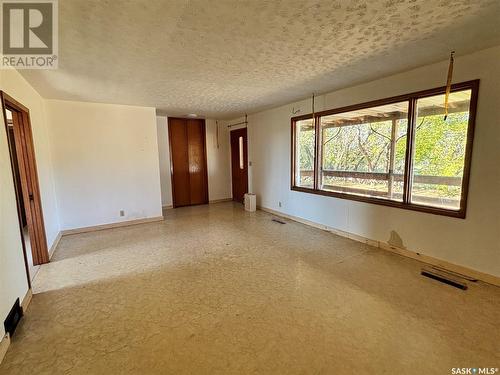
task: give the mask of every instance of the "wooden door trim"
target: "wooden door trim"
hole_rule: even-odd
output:
[[[171,133],[170,120],[185,121],[187,127],[187,121],[190,120],[200,121],[202,125],[203,151],[204,174],[205,190],[205,201],[203,204],[209,204],[208,174],[207,154],[206,137],[206,119],[190,119],[178,117],[167,117],[168,137],[169,147],[170,169],[171,186],[172,194],[172,204],[173,208],[181,207],[176,204],[175,196],[174,171],[172,148],[172,138]],[[187,137],[187,131],[186,134]]]
[[[29,269],[27,256],[26,245],[24,240],[23,227],[21,212],[22,209],[19,201],[18,196],[24,192],[19,192],[16,179],[16,168],[14,164],[14,160],[11,155],[16,151],[12,147],[11,143],[9,139],[7,139],[7,145],[9,149],[9,156],[11,167],[13,180],[13,184],[15,192],[16,198],[16,205],[18,221],[19,228],[19,232],[21,240],[26,275],[29,289],[31,288],[31,279]],[[9,137],[8,120],[7,122],[6,111],[4,106],[2,103],[2,109],[7,137]],[[2,98],[2,94],[0,90],[0,99]]]
[[[0,96],[2,104],[2,110],[4,117],[4,125],[8,133],[8,125],[6,113],[6,109],[11,109],[13,117],[16,116],[16,122],[14,122],[14,136],[16,144],[16,153],[18,160],[20,176],[22,185],[28,187],[21,192],[25,203],[26,216],[32,244],[33,265],[45,264],[49,262],[49,256],[43,214],[35,154],[29,111],[29,109],[13,98],[4,92],[0,90]],[[26,254],[21,222],[20,223],[20,229],[23,242],[24,251]],[[17,121],[18,126],[15,125]]]
[[[1,98],[3,104],[8,103],[8,106],[13,109],[19,112],[25,112],[29,114],[29,109],[25,106],[9,95],[5,92],[4,91],[0,91]],[[3,108],[3,112],[5,116],[5,108]],[[7,121],[6,117],[4,117],[5,121]]]
[[[205,193],[205,204],[209,204],[209,196],[208,175],[208,169],[207,156],[206,135],[206,121],[205,119],[201,119],[202,123],[202,127],[203,145],[204,152],[203,153],[204,157],[203,164],[204,162],[204,167]]]
[[[174,173],[173,157],[172,146],[172,136],[170,120],[177,120],[181,118],[167,117],[167,121],[169,148],[170,173],[171,182],[172,200],[172,204],[173,208],[177,208],[176,200],[175,196],[176,196],[175,192]]]

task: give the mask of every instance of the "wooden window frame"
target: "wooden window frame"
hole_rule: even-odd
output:
[[[316,134],[315,141],[314,188],[298,187],[295,180],[296,150],[296,123],[301,120],[311,119],[313,115],[311,113],[291,118],[291,190],[301,192],[381,205],[428,213],[464,219],[466,215],[469,184],[477,105],[479,86],[479,79],[454,84],[450,87],[452,92],[470,89],[471,93],[463,175],[461,190],[460,210],[454,210],[423,205],[410,202],[412,183],[413,159],[413,150],[415,143],[416,104],[418,99],[444,94],[446,90],[445,86],[367,102],[314,113],[313,122]],[[318,157],[321,153],[319,137],[321,123],[320,118],[325,116],[396,103],[408,101],[408,111],[407,146],[405,158],[403,197],[402,202],[372,197],[321,190],[319,188],[319,179],[320,161]]]

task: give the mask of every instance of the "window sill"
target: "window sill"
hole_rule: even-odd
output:
[[[292,186],[290,190],[312,194],[332,197],[349,200],[386,206],[396,208],[427,213],[444,216],[465,219],[466,215],[465,209],[457,210],[457,211],[440,208],[400,202],[371,197],[361,196],[350,194],[346,194],[315,189]]]

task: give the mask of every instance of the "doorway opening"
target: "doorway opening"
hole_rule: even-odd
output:
[[[233,201],[244,203],[244,194],[248,192],[248,157],[247,134],[247,127],[230,131],[231,157],[232,185],[232,191]]]
[[[3,92],[0,92],[7,136],[17,204],[19,223],[28,280],[30,285],[40,265],[49,261],[49,257],[45,232],[36,164],[29,112],[27,108]]]

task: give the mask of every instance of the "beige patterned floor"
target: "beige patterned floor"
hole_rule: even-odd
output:
[[[166,211],[166,221],[63,237],[52,262],[41,267],[34,284],[35,297],[0,368],[0,374],[304,374],[450,374],[452,367],[500,367],[499,345],[500,289],[483,284],[474,284],[465,292],[420,276],[418,262],[381,251],[371,247],[293,222],[281,225],[271,221],[271,216],[263,212],[246,213],[239,204],[225,203]]]

